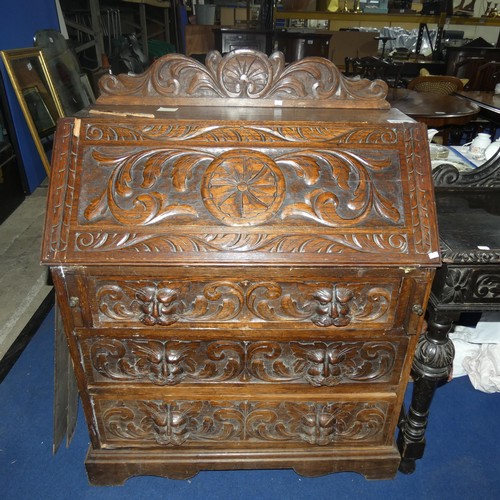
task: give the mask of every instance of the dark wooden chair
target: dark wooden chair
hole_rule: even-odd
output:
[[[373,56],[367,56],[359,58],[345,58],[345,72],[346,76],[353,77],[357,76],[371,80],[380,79],[385,81],[389,87],[395,88],[399,86],[400,82],[401,63],[395,63]]]
[[[467,90],[482,91],[494,91],[496,84],[500,83],[500,57],[499,62],[493,61],[486,62],[478,67],[474,77],[467,86]]]
[[[500,56],[497,61],[484,61],[477,66],[471,79],[465,87],[466,91],[493,91],[498,83],[500,83]],[[500,124],[500,121],[497,114],[483,110],[479,116],[464,127],[465,140],[468,141],[480,132],[487,132],[494,136]]]
[[[496,84],[500,82],[500,51],[500,47],[478,47],[465,46],[461,47],[448,47],[446,56],[447,66],[446,71],[447,75],[452,75],[462,79],[467,79],[470,81],[464,86],[464,90],[493,90]],[[487,131],[493,135],[496,131],[498,122],[497,116],[482,112],[480,116],[463,128],[463,135],[466,141],[470,140],[479,132]]]
[[[500,47],[481,47],[464,46],[460,47],[448,47],[446,50],[446,75],[455,76],[462,79],[466,78],[472,80],[480,66],[490,61],[500,61]]]
[[[458,78],[472,80],[476,74],[480,66],[486,63],[487,61],[483,56],[474,56],[458,61],[453,67],[453,73],[448,73],[448,75],[457,77]]]

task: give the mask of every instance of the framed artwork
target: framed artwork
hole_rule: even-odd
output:
[[[46,152],[51,149],[53,136],[58,118],[65,116],[41,49],[34,48],[2,50],[1,55],[23,113],[47,174],[50,172],[50,163]]]

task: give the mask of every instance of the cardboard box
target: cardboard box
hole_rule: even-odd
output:
[[[223,26],[233,26],[235,23],[235,9],[230,7],[220,7],[220,25]]]
[[[236,22],[240,22],[248,20],[247,19],[247,9],[245,8],[235,8],[234,11],[235,13],[234,18]]]
[[[329,58],[337,67],[345,68],[345,57],[351,58],[369,56],[376,56],[378,53],[378,41],[373,38],[378,36],[378,32],[335,31],[333,31],[330,46]]]

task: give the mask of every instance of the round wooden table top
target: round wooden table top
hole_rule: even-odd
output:
[[[496,94],[492,91],[460,91],[455,94],[462,98],[467,99],[475,103],[481,108],[486,109],[495,113],[500,113],[500,94]]]
[[[398,109],[412,118],[418,121],[426,123],[430,127],[441,127],[449,125],[464,125],[476,117],[480,110],[479,106],[474,103],[453,95],[442,95],[431,93],[418,92],[407,89],[389,89],[387,99],[393,107]]]

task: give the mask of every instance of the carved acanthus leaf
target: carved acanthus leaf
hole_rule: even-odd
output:
[[[97,150],[93,150],[93,158],[103,165],[113,165],[113,171],[105,189],[99,197],[91,201],[84,213],[85,219],[91,222],[95,222],[105,216],[109,211],[119,223],[140,225],[155,224],[167,218],[177,216],[186,216],[197,217],[198,213],[191,205],[178,203],[169,203],[167,191],[163,185],[166,177],[171,177],[173,187],[178,191],[186,191],[187,187],[186,183],[191,171],[201,163],[212,160],[214,156],[201,152],[195,153],[191,151],[158,149],[160,150],[141,151],[127,155],[105,154]]]
[[[329,190],[323,187],[314,189],[304,194],[304,201],[285,206],[282,211],[281,217],[302,216],[332,227],[341,226],[358,225],[371,215],[375,213],[391,223],[396,224],[400,223],[402,216],[396,204],[395,193],[385,194],[378,189],[376,181],[372,177],[369,171],[378,171],[388,168],[391,164],[389,160],[385,158],[367,160],[351,152],[346,151],[306,150],[299,153],[288,153],[274,160],[278,163],[290,164],[296,168],[299,176],[303,177],[307,184],[314,184],[317,180],[321,171],[325,170],[330,172],[331,178],[335,184]]]

